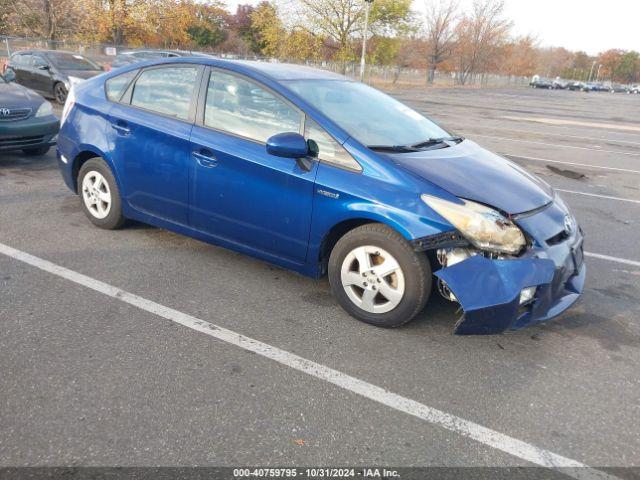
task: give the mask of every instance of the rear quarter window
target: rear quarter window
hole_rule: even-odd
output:
[[[128,72],[124,73],[106,80],[105,85],[105,92],[108,100],[113,101],[120,101],[123,94],[130,82],[131,82],[138,72],[138,70]]]

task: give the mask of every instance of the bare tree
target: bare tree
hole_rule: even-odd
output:
[[[454,26],[458,16],[458,4],[457,0],[431,0],[426,2],[426,10],[425,19],[427,43],[427,83],[432,84],[434,80],[436,70],[439,65],[450,57],[455,44],[456,34]]]
[[[463,17],[457,26],[458,41],[456,47],[456,54],[458,65],[458,70],[456,78],[459,84],[465,84],[472,75],[480,74],[484,75],[492,66],[498,56],[499,51],[507,38],[512,22],[504,17],[504,0],[475,0],[471,14]]]

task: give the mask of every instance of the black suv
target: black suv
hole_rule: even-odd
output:
[[[59,103],[63,104],[72,85],[94,76],[102,72],[102,68],[82,55],[70,52],[47,50],[27,50],[13,53],[6,67],[15,74],[15,82],[40,93],[46,97],[53,98]]]

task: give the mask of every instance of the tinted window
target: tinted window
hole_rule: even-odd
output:
[[[17,54],[19,55],[14,55],[11,60],[14,65],[19,66],[26,66],[28,62],[31,57],[31,55],[27,54]]]
[[[128,72],[109,79],[105,83],[105,88],[106,94],[108,99],[114,101],[119,101],[124,91],[131,81],[135,76],[139,70],[133,70],[135,71]]]
[[[143,71],[137,80],[134,88],[131,103],[133,105],[182,119],[188,119],[191,98],[194,90],[198,67],[166,67]]]
[[[52,63],[58,68],[62,70],[100,70],[99,66],[81,55],[68,53],[56,53],[54,54],[47,54]]]
[[[41,57],[37,56],[32,56],[32,63],[35,68],[48,65],[47,61]]]
[[[309,142],[311,150],[316,150],[319,160],[344,168],[360,171],[361,167],[345,149],[327,133],[313,120],[307,118],[305,126],[305,137]]]
[[[286,102],[254,83],[234,75],[214,71],[211,75],[207,92],[204,123],[208,126],[265,143],[268,138],[277,133],[300,131],[301,114]]]

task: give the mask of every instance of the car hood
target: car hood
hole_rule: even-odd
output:
[[[553,191],[549,185],[526,171],[516,164],[500,156],[486,150],[468,139],[460,143],[447,148],[389,155],[398,166],[440,187],[456,196],[488,205],[510,214],[515,214],[530,211],[548,204],[553,198]]]
[[[38,94],[26,88],[15,83],[4,83],[0,78],[0,108],[8,108],[12,109],[17,108],[30,108],[34,109],[44,102],[44,98]]]

